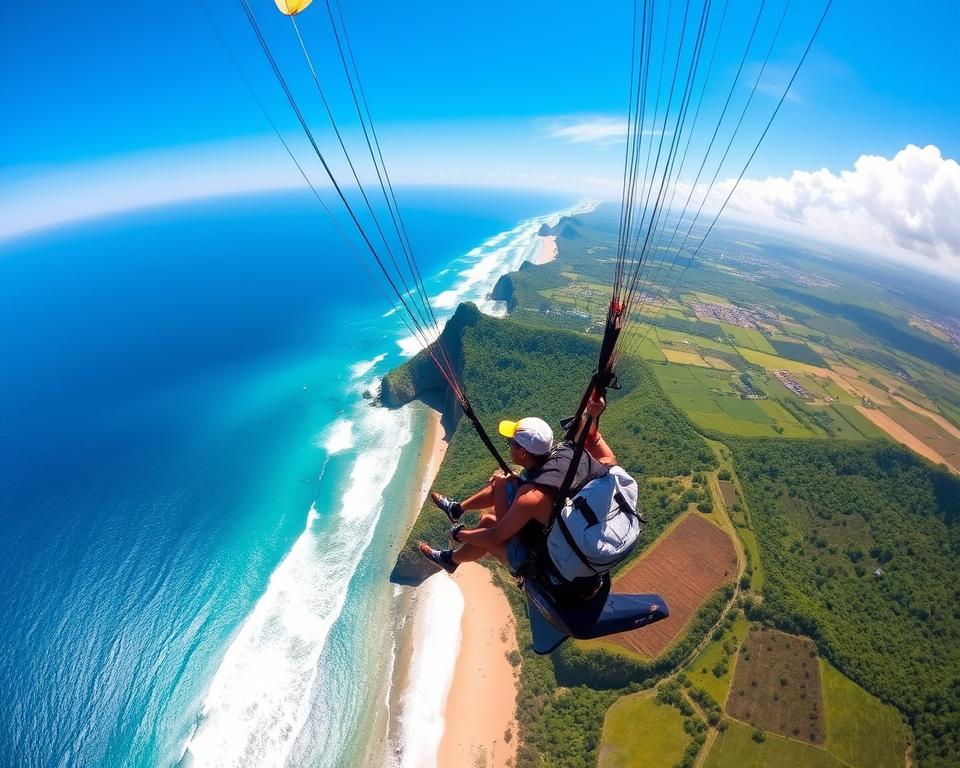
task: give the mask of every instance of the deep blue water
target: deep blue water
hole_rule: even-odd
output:
[[[317,434],[348,415],[359,397],[351,389],[350,366],[388,352],[378,371],[398,362],[395,340],[405,334],[395,318],[383,319],[387,304],[304,195],[273,195],[167,208],[88,223],[0,246],[0,516],[0,763],[13,766],[174,764],[199,716],[201,698],[229,642],[302,532],[312,503],[322,529],[352,465],[325,450]],[[470,249],[525,218],[569,206],[569,198],[455,190],[404,190],[400,198],[424,275],[435,275]]]

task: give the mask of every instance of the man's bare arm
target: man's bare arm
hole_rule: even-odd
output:
[[[595,399],[591,398],[588,402],[586,408],[586,415],[591,416],[589,430],[584,445],[587,452],[600,463],[606,465],[613,465],[617,463],[616,457],[599,432],[599,419],[606,406],[605,401],[601,398]],[[581,422],[576,438],[577,440],[584,429],[585,417]]]

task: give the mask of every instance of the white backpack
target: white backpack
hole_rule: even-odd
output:
[[[547,550],[558,573],[569,581],[580,578],[606,573],[629,556],[640,537],[645,521],[637,506],[637,483],[622,467],[612,466],[606,474],[589,482],[565,504],[550,529],[547,541]]]

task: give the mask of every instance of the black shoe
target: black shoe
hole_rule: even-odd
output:
[[[433,502],[438,508],[444,512],[452,523],[457,523],[463,515],[463,511],[459,502],[450,499],[432,490],[430,495]]]
[[[452,560],[453,550],[438,550],[421,541],[419,544],[419,550],[424,557],[451,574],[455,571],[459,565]]]
[[[464,525],[461,521],[460,523],[455,523],[450,529],[448,534],[450,539],[458,544],[462,542],[459,536],[460,532],[464,529]]]

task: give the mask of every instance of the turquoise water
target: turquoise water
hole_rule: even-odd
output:
[[[358,265],[346,256],[312,203],[301,195],[273,195],[151,211],[82,225],[0,247],[0,354],[5,365],[0,387],[3,537],[0,541],[0,762],[11,765],[352,765],[366,751],[387,694],[393,586],[386,581],[407,522],[399,513],[415,476],[424,413],[373,408],[361,393],[400,360],[405,332]],[[452,309],[461,298],[482,299],[492,280],[539,245],[520,220],[568,207],[572,201],[558,197],[451,190],[405,190],[401,198],[412,238],[437,306]]]

